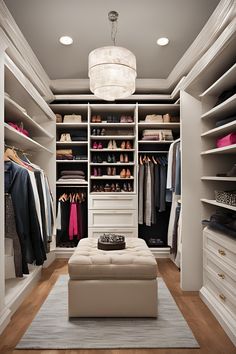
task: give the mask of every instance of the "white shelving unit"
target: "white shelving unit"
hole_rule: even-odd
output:
[[[220,148],[216,148],[205,151],[202,152],[201,155],[205,155],[218,154],[235,154],[236,152],[236,144],[231,145]]]
[[[236,130],[236,120],[229,123],[223,125],[219,127],[211,129],[201,134],[202,137],[216,137],[221,136],[225,134],[229,133],[235,130]]]
[[[231,211],[236,211],[236,207],[235,206],[231,206],[226,204],[220,203],[215,200],[206,199],[202,198],[201,200],[204,204],[205,203],[218,207],[220,207],[226,209],[233,210]]]
[[[221,181],[232,182],[236,182],[236,177],[225,177],[209,176],[203,176],[201,179],[201,180],[206,181]]]

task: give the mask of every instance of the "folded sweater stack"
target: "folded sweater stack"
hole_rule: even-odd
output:
[[[64,182],[74,182],[83,183],[85,180],[85,175],[84,171],[80,170],[65,170],[61,171],[61,176],[59,180],[57,181]]]
[[[143,135],[142,140],[167,141],[172,141],[173,139],[173,137],[172,130],[167,129],[165,130],[152,129],[148,129],[143,131]]]

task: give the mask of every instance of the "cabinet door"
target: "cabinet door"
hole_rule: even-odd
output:
[[[136,210],[89,210],[89,218],[88,223],[89,227],[108,227],[112,228],[133,227],[137,227],[137,214]]]

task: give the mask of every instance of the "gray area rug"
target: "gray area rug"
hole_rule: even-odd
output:
[[[158,319],[113,318],[85,319],[77,319],[69,320],[67,316],[67,286],[68,276],[61,275],[33,321],[15,349],[88,349],[111,348],[199,348],[198,344],[169,291],[161,277],[158,281]]]

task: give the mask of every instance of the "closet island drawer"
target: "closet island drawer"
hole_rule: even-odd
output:
[[[88,226],[91,227],[109,227],[113,228],[132,227],[136,227],[137,225],[137,212],[134,210],[89,210],[88,217],[89,215],[88,222]]]
[[[105,233],[112,233],[122,235],[128,238],[133,237],[138,237],[138,232],[137,228],[107,228],[101,227],[103,228],[89,228],[88,231],[88,237],[98,237],[104,234]]]
[[[228,291],[214,276],[207,271],[205,269],[205,286],[220,303],[226,310],[230,312],[232,316],[236,319],[236,300],[235,296]]]
[[[219,282],[223,286],[228,289],[228,291],[236,296],[236,268],[232,268],[225,263],[223,261],[213,254],[205,250],[204,251],[204,269],[209,273],[215,277]]]
[[[132,209],[132,210],[137,209],[137,196],[135,195],[109,195],[111,196],[103,195],[99,196],[95,195],[97,196],[89,196],[89,209],[113,209],[117,210]]]
[[[236,245],[235,240],[232,239],[228,237],[223,234],[207,228],[205,228],[203,232],[204,238],[204,249],[210,252],[222,260],[227,264],[233,268],[235,268],[236,262]]]

